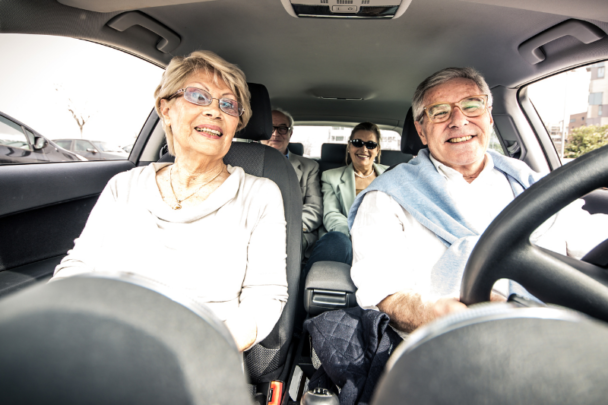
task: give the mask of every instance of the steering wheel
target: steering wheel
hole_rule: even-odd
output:
[[[608,186],[608,146],[604,146],[577,159],[552,172],[521,194],[501,212],[482,234],[467,263],[461,285],[461,301],[468,305],[489,300],[492,287],[497,280],[504,278],[516,281],[542,301],[571,308],[608,322],[608,271],[601,267],[558,254],[530,244],[530,235],[546,220],[573,201],[598,188]]]

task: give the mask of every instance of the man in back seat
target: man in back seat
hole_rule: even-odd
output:
[[[399,331],[407,333],[443,314],[467,309],[459,300],[461,279],[467,261],[479,237],[498,214],[518,195],[542,177],[521,161],[506,157],[488,149],[493,120],[491,113],[493,95],[483,77],[472,68],[447,68],[432,75],[419,85],[414,95],[412,106],[417,132],[428,149],[421,150],[417,158],[384,174],[358,196],[348,214],[354,253],[351,277],[358,288],[356,295],[359,305],[365,308],[376,308],[388,314],[394,327]],[[608,237],[608,215],[592,215],[581,209],[584,201],[578,200],[562,210],[539,228],[530,240],[537,245],[565,255],[580,258]],[[492,300],[503,300],[512,292],[527,293],[513,282],[498,282],[493,289]]]
[[[272,113],[273,131],[272,136],[269,140],[261,142],[278,150],[290,161],[294,168],[299,181],[303,199],[302,219],[303,223],[303,230],[302,247],[305,255],[309,256],[311,249],[317,239],[317,229],[322,223],[323,217],[322,198],[319,174],[319,166],[317,162],[289,152],[288,147],[293,130],[294,121],[292,116],[285,111],[276,108]]]

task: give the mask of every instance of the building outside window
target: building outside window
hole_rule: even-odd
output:
[[[594,93],[590,93],[589,96],[589,105],[601,105],[602,103],[603,92],[596,92]]]
[[[605,67],[599,67],[598,70],[597,77],[599,78],[603,78],[605,75]]]

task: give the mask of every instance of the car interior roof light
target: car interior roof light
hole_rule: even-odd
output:
[[[392,19],[397,18],[404,14],[412,0],[281,0],[284,7],[291,16],[298,18],[322,18],[353,19]]]

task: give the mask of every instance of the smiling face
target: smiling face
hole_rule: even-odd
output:
[[[364,172],[369,172],[379,151],[380,145],[373,149],[369,149],[365,146],[358,148],[349,143],[347,147],[348,148],[348,152],[355,168],[359,171]],[[371,141],[379,143],[379,140],[374,132],[365,130],[358,130],[352,135],[351,140],[359,139],[365,142]]]
[[[220,160],[226,155],[230,147],[239,122],[239,117],[229,115],[219,109],[219,101],[214,99],[210,105],[202,106],[191,103],[182,96],[169,100],[161,100],[161,113],[166,126],[171,128],[173,135],[173,144],[176,157],[198,161],[203,159]],[[226,98],[237,100],[234,94],[221,78],[214,79],[214,73],[205,71],[200,71],[188,76],[180,88],[193,87],[208,91],[215,99]]]
[[[284,135],[279,134],[278,131],[273,129],[272,137],[268,140],[260,141],[264,144],[272,147],[280,151],[281,153],[286,154],[287,149],[289,144],[293,129],[290,130]],[[284,126],[288,128],[290,127],[290,121],[287,116],[278,111],[272,111],[272,122],[274,127],[279,127]]]
[[[447,121],[440,123],[432,123],[426,113],[420,122],[414,122],[423,144],[428,145],[429,150],[433,157],[442,163],[464,174],[477,170],[483,164],[490,137],[493,120],[488,106],[488,110],[478,117],[466,117],[459,108],[453,108],[451,116]],[[424,98],[424,107],[440,102],[451,103],[457,102],[469,96],[478,95],[482,93],[476,84],[469,79],[457,78],[435,87],[428,91]]]

